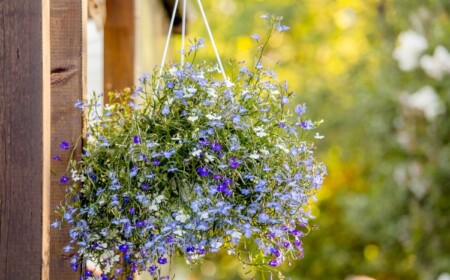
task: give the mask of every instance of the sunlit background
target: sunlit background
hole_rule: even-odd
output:
[[[329,174],[313,210],[316,218],[313,222],[318,227],[304,239],[305,253],[304,259],[282,266],[283,274],[265,274],[248,267],[243,268],[235,258],[225,253],[210,257],[201,264],[189,266],[180,261],[173,267],[177,280],[212,279],[368,279],[361,276],[377,279],[401,279],[450,280],[450,53],[450,1],[446,0],[266,0],[202,0],[225,68],[229,67],[229,59],[253,61],[256,43],[251,34],[265,35],[265,26],[260,16],[264,14],[283,16],[289,31],[276,34],[269,43],[263,62],[277,71],[280,80],[287,80],[291,88],[296,94],[296,103],[307,103],[310,116],[316,120],[325,119],[319,130],[326,137],[316,145],[320,159],[326,163]],[[189,1],[188,38],[205,38],[206,46],[200,53],[200,58],[214,62],[214,53],[195,1]],[[171,61],[177,61],[180,45],[179,35],[171,45]]]

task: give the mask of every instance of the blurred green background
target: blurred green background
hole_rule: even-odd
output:
[[[325,120],[319,131],[326,138],[318,142],[318,157],[327,164],[329,175],[314,207],[316,229],[304,239],[306,258],[282,267],[284,276],[273,275],[274,279],[351,279],[351,275],[365,275],[378,279],[450,279],[450,122],[450,56],[434,53],[438,44],[450,50],[450,0],[317,0],[313,1],[295,0],[202,0],[224,65],[229,58],[252,61],[256,45],[250,35],[257,33],[263,36],[265,28],[260,16],[265,13],[284,17],[284,23],[292,28],[288,32],[276,34],[271,40],[263,64],[274,68],[281,80],[287,80],[299,103],[307,102],[311,118]],[[270,275],[265,275],[241,266],[233,257],[224,254],[209,259],[197,266],[177,265],[177,279],[270,279]],[[201,53],[204,59],[214,61],[213,51],[195,1],[191,1],[189,37],[205,38],[206,48]],[[409,30],[422,38],[399,39],[399,35]],[[414,66],[401,70],[398,62],[402,58]],[[393,52],[397,48],[399,59],[394,59]]]

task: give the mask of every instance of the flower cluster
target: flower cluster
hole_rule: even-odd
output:
[[[245,264],[275,268],[288,259],[303,257],[301,237],[308,232],[309,209],[308,204],[322,184],[326,171],[323,164],[316,162],[313,154],[314,145],[307,137],[318,124],[305,117],[306,105],[298,105],[293,112],[289,108],[292,95],[285,83],[278,83],[271,70],[263,68],[260,59],[252,71],[242,64],[236,64],[239,70],[231,81],[219,81],[217,66],[202,63],[170,64],[163,67],[161,75],[156,71],[153,75],[144,75],[135,89],[112,94],[112,103],[104,107],[103,115],[98,115],[90,122],[81,161],[71,161],[71,175],[60,180],[67,185],[67,200],[59,209],[62,218],[53,225],[70,224],[70,243],[65,249],[76,251],[71,266],[76,270],[82,261],[89,260],[96,265],[103,279],[114,279],[115,275],[124,274],[129,276],[138,271],[146,271],[158,276],[161,266],[169,262],[173,254],[181,254],[192,264],[207,254],[224,249],[235,255]],[[89,114],[95,113],[96,101],[79,105]],[[61,148],[68,149],[68,143],[62,143]],[[86,270],[87,278],[93,273]]]

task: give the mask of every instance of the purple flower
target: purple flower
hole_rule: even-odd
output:
[[[71,267],[73,271],[77,271],[79,264],[77,263],[73,263],[72,262]]]
[[[217,174],[213,176],[213,179],[216,180],[220,180],[221,179],[221,175],[219,174]]]
[[[148,272],[152,273],[155,272],[158,267],[155,265],[151,265],[148,270]]]
[[[225,178],[225,176],[222,180],[225,186],[230,186],[233,182],[233,180],[229,178]]]
[[[104,275],[106,274],[101,274],[101,280],[109,280],[108,276]]]
[[[147,184],[143,184],[139,187],[143,190],[149,190],[149,185]]]
[[[274,267],[278,266],[278,263],[276,259],[272,259],[274,260],[271,260],[268,264],[273,267]]]
[[[130,213],[134,215],[135,213],[135,208],[131,207],[130,206],[129,211]]]
[[[126,253],[129,249],[129,247],[125,244],[121,244],[120,246],[119,244],[119,249],[121,252]]]
[[[230,161],[229,167],[230,165],[230,167],[235,169],[239,166],[240,162],[235,159],[237,158],[233,157],[232,157]]]
[[[197,171],[199,175],[205,177],[203,176],[208,176],[209,174],[209,173],[206,167],[201,167],[197,168]]]
[[[157,159],[156,159],[152,161],[152,164],[155,166],[159,166],[160,165],[160,161]]]
[[[61,159],[59,155],[57,154],[53,157],[51,158],[54,160],[62,161],[61,160]]]
[[[291,245],[291,243],[289,242],[284,242],[283,246],[286,248],[289,248]]]
[[[62,141],[59,147],[61,148],[59,149],[68,150],[69,148],[69,143],[65,141]]]
[[[85,270],[85,274],[84,272],[85,276],[90,277],[92,277],[92,272],[88,270]]]
[[[214,151],[218,152],[221,151],[222,147],[223,146],[218,143],[218,142],[214,142],[213,144],[212,142],[212,147]]]
[[[273,248],[270,249],[271,254],[275,255],[277,257],[281,256],[280,255],[280,253],[278,249],[278,248],[273,247]]]
[[[133,139],[134,144],[138,144],[141,143],[141,138],[140,140],[139,136],[134,136]]]
[[[195,248],[193,247],[189,247],[187,248],[186,249],[186,253],[191,254],[195,252]]]
[[[143,221],[138,221],[136,224],[137,227],[144,227],[145,226],[145,222]]]
[[[159,264],[163,265],[167,263],[167,259],[163,257],[158,258],[158,262],[157,260],[158,264]]]
[[[69,178],[67,176],[63,175],[60,180],[60,183],[64,184],[69,181]]]

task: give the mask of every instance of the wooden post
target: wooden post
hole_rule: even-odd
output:
[[[135,0],[107,0],[107,12],[106,21],[104,29],[104,88],[105,94],[110,91],[121,90],[126,87],[132,86],[135,81],[135,67],[134,63],[135,59],[135,18],[134,14],[135,8]]]
[[[81,110],[74,107],[75,101],[84,99],[86,90],[86,38],[87,16],[87,0],[50,0],[51,6],[51,87],[52,102],[51,127],[51,152],[52,156],[59,154],[62,160],[58,161],[52,160],[52,170],[54,174],[51,181],[51,197],[50,201],[51,209],[50,215],[52,223],[56,218],[55,209],[57,205],[64,200],[66,186],[59,182],[67,167],[68,152],[59,149],[59,144],[63,141],[67,141],[73,146],[78,138],[77,151],[74,156],[79,159],[82,143],[79,137],[82,133],[83,124]],[[52,229],[50,236],[50,279],[59,280],[79,279],[79,274],[72,272],[70,266],[70,256],[75,252],[63,253],[63,247],[69,243],[68,227],[64,227],[62,230]]]
[[[0,1],[0,279],[48,279],[49,196],[50,182],[50,65],[49,44],[50,28],[49,15],[49,0],[17,1]]]

